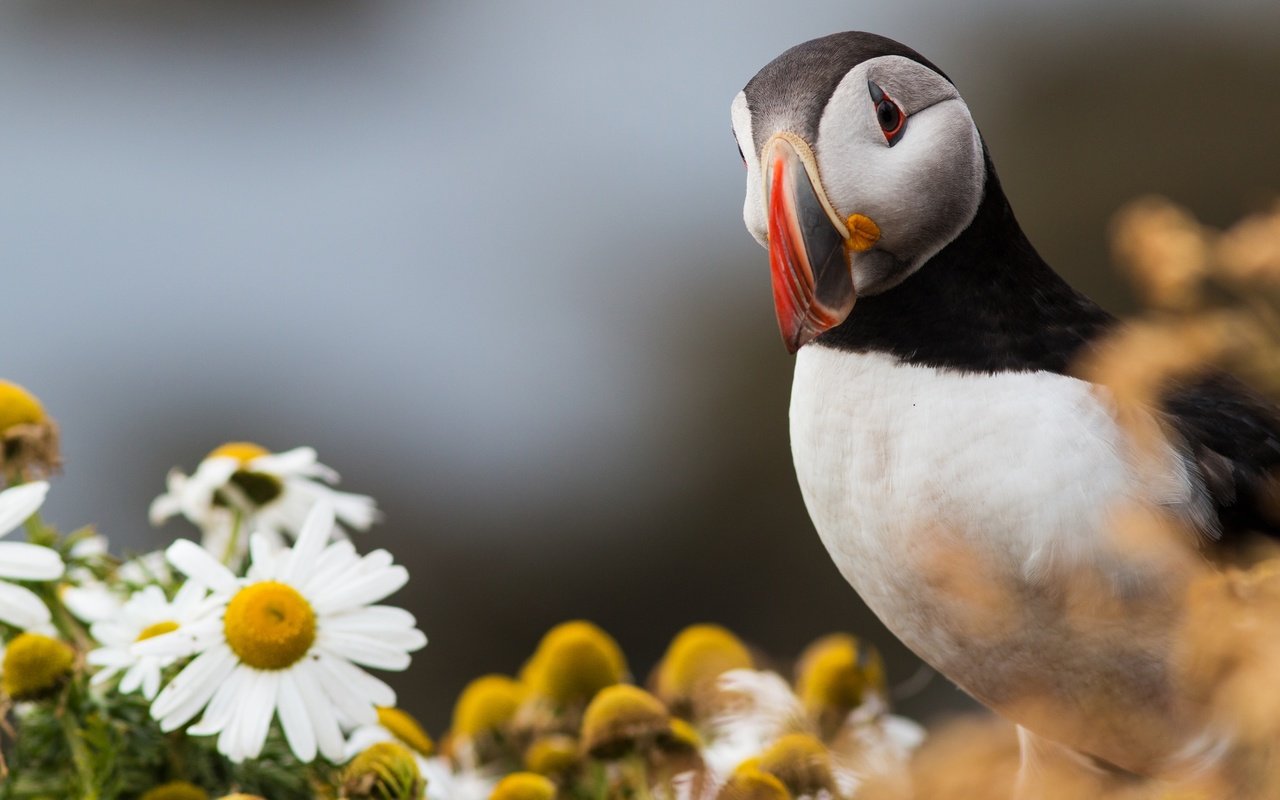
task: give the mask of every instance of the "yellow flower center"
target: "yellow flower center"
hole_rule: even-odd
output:
[[[152,624],[144,628],[138,635],[135,641],[142,641],[148,639],[177,630],[179,626],[176,622],[167,620]]]
[[[798,669],[797,692],[808,709],[813,712],[845,713],[861,704],[867,689],[882,691],[884,679],[883,667],[875,650],[860,645],[855,637],[845,634],[833,634],[821,638],[810,645],[801,656]]]
[[[688,627],[675,637],[659,665],[656,686],[657,695],[669,703],[685,700],[713,688],[715,680],[725,671],[753,667],[753,658],[739,639],[726,629],[716,625],[700,624]]]
[[[634,748],[644,746],[670,731],[670,715],[662,702],[648,692],[633,686],[619,684],[605,688],[596,695],[586,709],[582,726],[582,748],[592,755],[601,758],[617,758]]]
[[[315,639],[315,612],[305,598],[291,586],[275,581],[261,581],[241,589],[229,602],[224,614],[224,629],[227,643],[244,664],[263,670],[277,670],[289,667],[306,655]]]
[[[545,635],[530,661],[522,672],[522,676],[534,693],[563,705],[588,702],[601,688],[619,683],[627,673],[625,658],[615,640],[597,626],[585,621],[570,621],[557,626]]]
[[[762,770],[757,759],[750,759],[737,767],[720,791],[718,797],[736,800],[791,800],[792,795],[779,778]]]
[[[140,800],[208,800],[209,796],[205,790],[189,782],[178,780],[157,786],[143,793]]]
[[[577,763],[579,750],[578,743],[573,737],[560,734],[552,734],[538,738],[529,746],[524,755],[524,765],[528,771],[544,775],[555,775],[569,771]]]
[[[255,443],[249,442],[230,442],[222,445],[210,452],[207,458],[213,458],[228,457],[236,459],[241,466],[246,466],[250,461],[270,453],[267,449]]]
[[[759,765],[761,769],[779,778],[794,796],[814,796],[824,791],[829,795],[837,792],[831,766],[831,757],[826,747],[812,735],[801,733],[793,733],[781,737],[760,756]]]
[[[414,717],[399,709],[392,707],[377,707],[378,723],[400,741],[423,756],[430,756],[434,751],[434,744],[429,736]]]
[[[36,633],[26,632],[12,639],[4,655],[0,687],[12,699],[20,701],[41,699],[54,691],[70,673],[74,658],[74,651],[69,645],[56,639]]]
[[[350,762],[344,773],[342,797],[351,800],[416,800],[422,796],[426,784],[410,749],[394,742],[379,742],[363,750]]]
[[[554,800],[556,793],[556,786],[552,781],[542,775],[526,772],[518,772],[506,776],[494,789],[490,796],[490,800]]]
[[[522,699],[523,693],[522,687],[515,681],[503,675],[486,675],[471,681],[459,696],[453,712],[453,733],[459,736],[471,738],[500,730],[512,719]]]
[[[45,420],[45,411],[37,398],[22,387],[12,382],[0,380],[0,434],[12,427],[24,424],[37,424]]]

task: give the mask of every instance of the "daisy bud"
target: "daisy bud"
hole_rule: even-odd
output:
[[[529,746],[524,755],[524,766],[530,772],[550,776],[563,774],[571,770],[578,763],[579,747],[578,741],[574,737],[557,734],[552,734],[538,738]]]
[[[208,800],[209,796],[207,792],[199,787],[187,781],[176,780],[152,788],[142,794],[139,800]]]
[[[759,768],[779,778],[794,796],[816,796],[820,791],[835,794],[837,789],[831,766],[830,753],[824,744],[810,734],[796,733],[782,736],[759,757]]]
[[[801,655],[797,669],[797,692],[807,711],[819,717],[825,727],[831,725],[838,726],[852,709],[860,705],[867,693],[884,693],[884,669],[878,653],[873,648],[862,646],[853,636],[846,634],[831,634],[817,640],[808,646]]]
[[[753,668],[753,660],[747,649],[735,635],[718,625],[700,624],[687,627],[673,639],[656,670],[653,682],[656,695],[680,716],[690,716],[700,709],[714,693],[716,679],[724,672],[735,669]]]
[[[549,699],[562,706],[585,704],[601,689],[618,683],[628,674],[624,655],[614,639],[594,624],[584,621],[571,621],[556,626],[543,637],[535,653],[521,674],[534,695]]]
[[[379,742],[365,749],[352,760],[345,769],[341,797],[345,800],[416,800],[421,797],[425,789],[425,783],[413,754],[409,749],[395,742]]]
[[[700,751],[704,746],[702,738],[694,727],[685,720],[678,718],[671,718],[666,739],[669,748],[680,749],[696,752]]]
[[[716,795],[716,800],[791,800],[792,795],[779,778],[762,770],[755,759],[751,759],[738,766]]]
[[[459,696],[453,711],[452,733],[456,736],[474,739],[478,737],[499,733],[513,717],[522,699],[523,689],[519,683],[509,677],[495,674],[483,676],[470,682]]]
[[[553,800],[556,796],[556,787],[554,783],[544,776],[526,772],[518,772],[507,776],[497,784],[490,796],[489,800]]]
[[[74,659],[74,650],[66,643],[38,633],[24,632],[11,641],[4,653],[0,687],[6,695],[16,701],[27,701],[44,699],[55,693],[70,675]]]
[[[435,748],[433,741],[416,719],[406,712],[395,707],[377,707],[378,724],[389,732],[400,742],[423,757],[428,757],[434,754]]]
[[[60,469],[58,426],[46,413],[38,399],[24,388],[12,382],[0,380],[0,475],[11,480],[16,477],[27,481],[49,476]]]
[[[581,749],[595,758],[612,759],[619,758],[636,749],[644,749],[670,730],[670,715],[660,700],[642,689],[627,685],[614,685],[601,690],[587,707],[582,727]]]

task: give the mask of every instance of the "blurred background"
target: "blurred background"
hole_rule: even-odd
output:
[[[45,508],[59,526],[96,522],[119,553],[149,550],[194,531],[179,521],[151,530],[145,512],[171,465],[189,470],[221,441],[250,439],[277,451],[307,443],[344,476],[343,488],[377,496],[387,520],[357,544],[390,549],[413,577],[393,601],[412,609],[432,641],[407,674],[392,677],[405,705],[438,733],[463,682],[483,672],[513,672],[552,623],[586,617],[615,634],[643,678],[675,631],[694,621],[720,621],[784,665],[811,638],[838,629],[861,634],[887,653],[892,681],[911,680],[919,665],[865,610],[832,566],[810,525],[791,469],[786,421],[791,365],[775,329],[766,257],[741,226],[743,174],[729,127],[729,102],[756,70],[789,46],[828,33],[858,27],[911,44],[946,70],[967,98],[1025,229],[1052,265],[1115,312],[1132,302],[1105,252],[1108,215],[1132,196],[1160,191],[1212,224],[1224,224],[1267,203],[1280,183],[1280,6],[1272,2],[894,2],[469,2],[7,0],[0,12],[0,375],[33,389],[63,426],[66,468]],[[968,702],[939,677],[898,702],[903,711],[925,719]]]

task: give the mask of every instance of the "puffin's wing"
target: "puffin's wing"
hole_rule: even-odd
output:
[[[1209,492],[1220,521],[1223,540],[1229,543],[1252,531],[1280,539],[1280,409],[1236,379],[1220,372],[1174,388],[1164,399],[1164,410],[1171,425],[1183,438]]]

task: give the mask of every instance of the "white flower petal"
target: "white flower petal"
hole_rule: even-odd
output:
[[[371,497],[364,495],[346,492],[331,491],[329,499],[335,510],[336,515],[341,522],[361,531],[368,530],[381,516],[376,506],[376,501]]]
[[[382,600],[402,587],[408,580],[408,571],[403,567],[397,565],[373,572],[344,582],[318,596],[313,604],[317,612],[323,614],[336,613]]]
[[[151,706],[151,717],[160,721],[162,729],[166,731],[174,730],[187,722],[206,704],[218,687],[236,665],[236,659],[230,648],[220,644],[197,656],[161,691]]]
[[[0,622],[5,622],[19,628],[28,629],[47,624],[51,621],[50,611],[43,601],[27,588],[0,581]]]
[[[44,480],[13,487],[0,492],[0,536],[7,534],[34,514],[44,502],[49,486]]]
[[[161,680],[161,668],[159,659],[145,659],[134,668],[143,672],[142,689],[143,696],[148,700],[153,700],[159,691]]]
[[[0,542],[0,578],[35,581],[53,580],[63,575],[64,565],[58,553],[50,548],[22,542]]]
[[[309,513],[285,562],[280,574],[280,580],[291,585],[298,585],[313,571],[333,528],[334,522],[333,507],[326,503],[317,503]]]
[[[328,631],[321,631],[317,639],[317,644],[325,649],[354,663],[377,669],[396,671],[401,671],[407,668],[411,661],[407,648],[399,647],[396,641],[381,641],[372,637],[352,633]],[[425,644],[425,636],[418,646]]]
[[[136,657],[150,656],[155,657],[181,658],[205,651],[211,646],[225,639],[222,621],[220,616],[210,617],[180,625],[176,630],[134,642],[130,647],[130,653]]]
[[[295,756],[305,764],[314,760],[317,752],[317,740],[307,708],[293,675],[283,676],[279,686],[278,707],[278,716],[286,739]]]
[[[138,664],[134,664],[125,673],[119,685],[119,691],[123,694],[129,694],[134,692],[141,686],[143,678],[143,673]]]
[[[326,683],[335,687],[342,687],[345,694],[358,696],[361,702],[367,701],[375,706],[394,706],[396,697],[394,690],[381,680],[339,657],[320,651],[312,662],[316,667],[316,675],[326,675]],[[368,719],[357,715],[351,717],[350,721],[354,724],[365,724]]]
[[[200,720],[187,729],[188,733],[195,735],[209,735],[222,732],[230,722],[243,700],[242,691],[252,670],[244,665],[237,665],[226,680],[219,686],[211,698]]]
[[[201,582],[215,591],[230,593],[235,591],[239,584],[234,574],[205,549],[188,540],[178,539],[166,551],[166,557],[172,565],[190,577]]]
[[[342,759],[344,744],[342,733],[332,709],[332,705],[320,684],[318,675],[320,671],[312,660],[304,659],[295,666],[292,672],[312,723],[320,753],[329,761],[339,763]]]
[[[317,463],[318,455],[314,448],[306,446],[302,446],[278,453],[268,453],[251,459],[246,465],[247,469],[257,472],[261,472],[278,476],[285,475],[303,474],[311,467]]]

